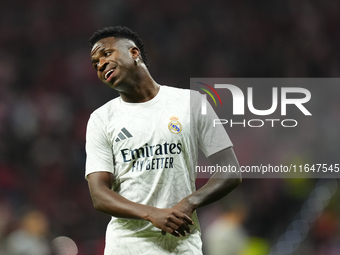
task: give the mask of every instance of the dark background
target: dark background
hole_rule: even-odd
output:
[[[11,0],[1,3],[0,16],[0,247],[5,247],[11,235],[21,228],[21,220],[28,211],[37,210],[46,216],[49,223],[45,235],[47,243],[59,236],[68,236],[78,245],[79,255],[98,255],[102,253],[105,230],[109,217],[93,210],[84,174],[85,156],[84,152],[86,124],[91,112],[118,94],[107,87],[98,80],[90,62],[90,49],[87,42],[92,33],[106,26],[125,25],[137,32],[145,42],[149,60],[151,74],[158,83],[178,87],[189,88],[191,77],[340,77],[340,2],[333,0],[269,1],[233,0],[145,1],[122,1]],[[205,254],[209,255],[208,227],[221,215],[227,214],[237,206],[246,214],[237,225],[249,239],[245,241],[243,254],[252,255],[272,254],[327,255],[339,254],[339,212],[337,182],[307,179],[247,179],[227,198],[199,211],[205,246]],[[296,144],[295,150],[289,150],[290,146],[267,143],[263,144],[258,133],[253,136],[242,136],[242,129],[230,133],[240,163],[244,165],[256,164],[261,157],[266,157],[272,146],[280,147],[276,151],[282,158],[285,154],[291,162],[338,163],[340,110],[335,95],[329,103],[329,111],[320,114],[324,116],[322,128],[305,134],[301,139],[308,142],[309,138],[320,136],[319,143],[312,143],[308,146],[300,146],[299,137],[287,137],[287,144]],[[329,188],[329,196],[321,199],[323,207],[308,222],[308,231],[289,242],[281,237],[295,220],[306,204],[313,205],[308,198],[315,198],[315,187]],[[199,179],[197,185],[202,186],[206,180]],[[0,255],[10,254],[0,249]]]

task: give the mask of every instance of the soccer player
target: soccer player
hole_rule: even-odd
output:
[[[211,128],[212,119],[216,116],[210,105],[204,118],[200,114],[199,93],[157,84],[150,75],[143,42],[136,33],[125,27],[109,27],[98,31],[90,38],[92,63],[100,80],[119,92],[120,96],[103,105],[92,113],[88,122],[86,140],[86,177],[95,209],[113,216],[107,228],[106,236],[105,255],[129,254],[148,255],[178,254],[183,255],[202,255],[202,245],[196,209],[221,199],[236,187],[241,181],[240,173],[217,173],[199,190],[195,191],[196,166],[198,146],[215,165],[239,167],[231,142],[223,127]]]

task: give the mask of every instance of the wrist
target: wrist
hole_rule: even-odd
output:
[[[149,221],[151,222],[152,218],[152,209],[155,210],[158,208],[152,208],[148,206],[145,206],[145,210],[142,211],[144,212],[142,212],[140,217],[144,220]]]
[[[194,195],[190,195],[192,196],[188,196],[186,199],[185,197],[185,201],[187,205],[193,213],[199,206],[198,200]]]

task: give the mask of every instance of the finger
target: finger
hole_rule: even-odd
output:
[[[182,224],[184,225],[180,228],[182,229],[188,233],[191,233],[191,229],[190,228],[187,224]]]
[[[194,225],[194,223],[192,219],[188,216],[187,216],[185,213],[183,218],[188,224],[193,225]]]
[[[187,233],[191,233],[191,231],[187,223],[184,221],[178,218],[173,218],[175,219],[171,219],[178,227],[177,231],[180,230],[186,231]],[[180,233],[182,234],[181,231]]]
[[[177,212],[175,211],[174,213],[176,217],[177,217],[184,220],[186,222],[191,225],[194,225],[194,223],[192,219],[190,217],[183,213],[178,211]]]
[[[169,222],[168,221],[167,226],[171,228],[175,231],[179,233],[180,235],[185,236],[186,234],[183,228],[180,228],[182,227],[172,222]]]
[[[166,226],[165,231],[174,236],[179,237],[180,237],[179,233],[176,232],[176,231],[169,227],[167,227]]]
[[[173,215],[172,217],[168,218],[169,221],[174,223],[179,226],[180,226],[187,223],[181,219],[178,215]]]
[[[191,233],[191,231],[187,223],[181,219],[176,217],[173,217],[169,219],[171,222],[175,223],[178,227],[179,228],[174,230],[181,230],[181,231],[183,230],[187,232],[187,233]],[[183,235],[181,232],[180,233]]]

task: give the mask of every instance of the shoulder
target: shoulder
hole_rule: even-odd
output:
[[[191,90],[187,89],[175,87],[165,85],[161,85],[162,90],[163,90],[167,93],[177,93],[175,94],[181,93],[186,94],[184,93],[189,93],[190,91]]]
[[[162,90],[163,90],[165,95],[169,96],[180,97],[184,99],[191,100],[193,99],[196,100],[199,98],[200,93],[197,91],[189,89],[186,89],[162,85]]]
[[[183,109],[188,109],[189,114],[193,114],[195,112],[200,111],[201,103],[201,94],[197,91],[189,89],[185,89],[167,86],[162,85],[162,89],[163,91],[162,102],[168,106],[176,107],[175,106],[175,105]]]
[[[106,122],[107,118],[112,115],[117,111],[120,98],[120,96],[109,101],[92,112],[90,116],[90,119],[97,121]]]

